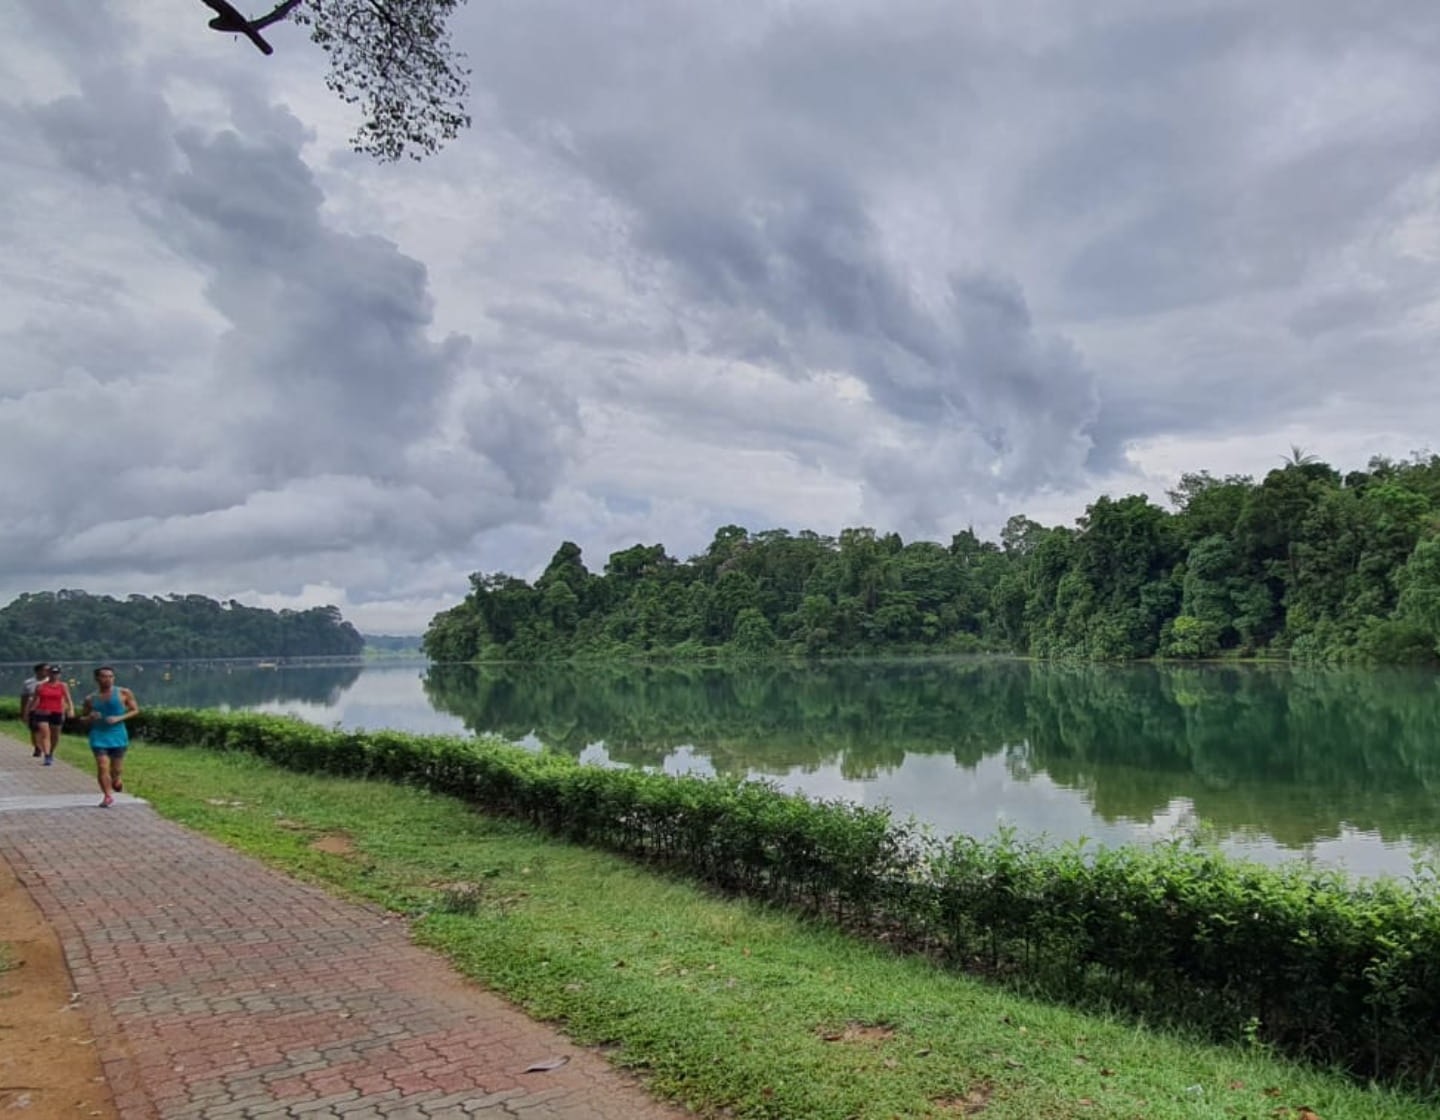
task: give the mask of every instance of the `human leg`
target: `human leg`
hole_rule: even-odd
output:
[[[28,717],[28,722],[33,751],[32,757],[41,758],[44,754],[45,726],[41,718],[32,713]]]
[[[102,795],[101,807],[109,807],[113,802],[113,790],[111,768],[111,759],[109,751],[105,749],[95,749],[93,752],[97,769],[97,779]]]
[[[109,752],[110,760],[110,770],[111,788],[114,793],[122,792],[122,775],[125,756],[125,749],[113,749]]]
[[[46,713],[44,720],[44,729],[45,739],[42,745],[45,765],[51,765],[55,751],[58,746],[63,720],[63,713]]]

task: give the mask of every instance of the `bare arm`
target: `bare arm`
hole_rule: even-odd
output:
[[[132,691],[126,688],[120,690],[122,703],[125,709],[124,713],[117,718],[117,722],[127,720],[133,716],[139,714],[140,709]]]

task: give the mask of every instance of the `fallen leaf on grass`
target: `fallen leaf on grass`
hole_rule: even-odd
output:
[[[569,1062],[569,1056],[558,1056],[535,1062],[526,1068],[523,1072],[545,1072],[557,1069]]]

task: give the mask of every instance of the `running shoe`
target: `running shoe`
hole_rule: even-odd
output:
[[[100,803],[98,807],[104,809],[110,808],[113,804],[113,799],[110,795],[105,795]]]

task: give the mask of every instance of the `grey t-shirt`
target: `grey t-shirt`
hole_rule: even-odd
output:
[[[38,687],[38,678],[32,676],[26,679],[23,683],[21,688],[20,699],[23,711],[25,705],[33,696]]]

